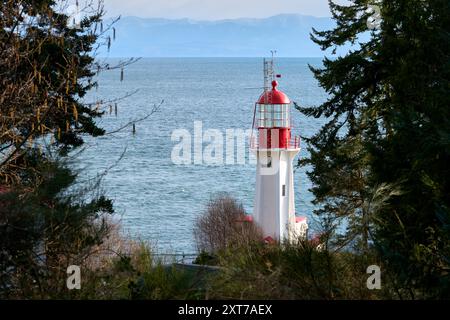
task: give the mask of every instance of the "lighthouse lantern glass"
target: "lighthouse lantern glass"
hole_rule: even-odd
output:
[[[259,108],[258,109],[258,128],[290,128],[290,111],[289,104],[258,104]]]

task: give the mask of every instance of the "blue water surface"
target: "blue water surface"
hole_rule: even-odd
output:
[[[118,102],[118,114],[109,114],[109,106],[106,115],[98,123],[108,131],[112,131],[135,119],[145,116],[154,106],[164,100],[159,111],[146,120],[136,124],[136,134],[133,135],[131,127],[117,133],[97,138],[86,137],[86,150],[77,157],[77,167],[81,168],[80,181],[93,177],[110,168],[102,183],[106,194],[113,199],[116,210],[119,214],[126,234],[136,238],[150,241],[159,251],[192,253],[196,251],[192,229],[195,220],[201,213],[211,196],[219,192],[228,192],[242,202],[248,213],[252,213],[255,184],[255,168],[253,164],[212,166],[204,165],[175,165],[171,160],[172,149],[177,142],[171,141],[171,135],[174,130],[183,128],[194,134],[194,121],[202,121],[203,129],[220,129],[224,135],[226,129],[250,129],[252,122],[254,103],[262,92],[263,80],[262,58],[153,58],[141,60],[127,67],[124,72],[124,80],[120,81],[120,69],[104,72],[98,77],[99,87],[86,97],[86,102],[98,99],[108,100],[120,97],[131,91],[139,90],[136,94]],[[320,104],[327,98],[326,93],[319,87],[307,65],[320,66],[321,59],[293,58],[281,58],[276,61],[277,73],[282,74],[279,88],[300,105],[307,106]],[[311,217],[313,209],[312,196],[308,191],[310,183],[306,175],[307,168],[300,168],[295,171],[296,214]],[[293,109],[294,133],[309,136],[318,130],[323,121],[307,118]],[[306,152],[304,147],[298,157],[306,157]],[[125,150],[123,158],[116,163]],[[118,60],[109,60],[112,65]]]

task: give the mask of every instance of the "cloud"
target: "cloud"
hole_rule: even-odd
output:
[[[125,0],[105,0],[105,7],[109,16],[115,16],[119,15],[126,16],[152,17],[173,18],[187,18],[205,20],[229,19],[246,17],[253,18],[259,18],[271,16],[283,13],[299,13],[307,15],[322,16],[330,16],[328,5],[328,0]]]

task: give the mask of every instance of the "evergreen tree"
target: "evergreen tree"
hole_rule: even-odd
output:
[[[28,151],[38,146],[50,144],[52,149],[65,152],[84,143],[82,135],[98,136],[104,134],[104,130],[96,125],[95,119],[103,114],[100,104],[84,104],[83,99],[88,91],[97,85],[94,79],[95,74],[105,67],[95,60],[95,51],[105,40],[110,46],[111,38],[108,34],[111,30],[111,25],[103,28],[102,19],[103,13],[102,2],[98,2],[98,8],[92,5],[87,8],[80,8],[80,14],[85,15],[77,25],[66,12],[69,7],[69,1],[35,0],[7,1],[0,1],[0,126],[1,130],[0,141],[0,183],[7,185],[20,182],[20,169],[28,166],[23,162]]]
[[[372,243],[392,274],[396,292],[402,298],[434,298],[450,296],[449,260],[450,244],[450,191],[449,187],[450,139],[450,4],[448,0],[421,1],[417,0],[378,1],[382,19],[378,29],[369,30],[369,1],[355,0],[348,5],[329,4],[337,26],[331,31],[313,31],[312,39],[324,49],[336,48],[348,43],[356,45],[345,56],[324,60],[324,68],[312,69],[321,86],[330,94],[330,98],[320,106],[307,108],[299,107],[300,111],[309,116],[322,117],[329,119],[319,132],[308,140],[311,156],[304,162],[313,166],[309,175],[314,185],[315,202],[322,207],[316,212],[335,222],[345,221],[350,227],[342,234],[347,243],[354,238],[361,240],[365,249]],[[369,31],[371,36],[368,41],[357,43]]]
[[[39,170],[39,188],[32,191],[31,187],[16,187],[5,192],[0,192],[0,298],[27,299],[70,298],[77,294],[66,289],[67,266],[76,265],[86,269],[85,265],[97,246],[101,245],[111,230],[108,215],[113,213],[112,201],[99,194],[95,185],[73,189],[76,176],[62,160],[49,160],[38,155],[27,156],[27,161],[35,164],[21,174],[33,187],[36,183],[34,170]]]
[[[98,136],[104,134],[104,130],[96,125],[95,119],[103,115],[102,104],[84,104],[83,99],[88,91],[96,86],[94,75],[107,67],[95,60],[95,50],[106,39],[106,45],[110,45],[111,39],[106,35],[110,27],[102,25],[103,10],[101,0],[98,7],[90,6],[84,9],[85,17],[77,24],[73,24],[66,12],[68,1],[37,0],[5,1],[0,1],[0,298],[60,298],[72,296],[65,285],[67,267],[73,264],[82,266],[95,248],[103,242],[109,231],[106,215],[113,212],[112,203],[98,191],[98,185],[86,186],[76,191],[74,185],[76,176],[60,157],[83,143],[83,135]]]

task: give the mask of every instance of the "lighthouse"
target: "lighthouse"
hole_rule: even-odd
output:
[[[278,82],[274,79],[282,77],[274,74],[273,59],[264,61],[264,91],[255,104],[253,119],[253,127],[250,148],[256,157],[256,184],[253,219],[261,228],[266,241],[294,241],[302,237],[305,239],[308,226],[306,218],[296,216],[295,207],[294,179],[293,170],[293,161],[300,151],[300,137],[292,135],[291,102],[287,95],[278,89]]]

